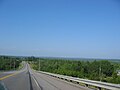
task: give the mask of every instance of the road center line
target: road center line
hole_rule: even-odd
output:
[[[18,72],[16,73],[15,73],[5,76],[1,78],[0,79],[1,80],[3,80],[10,77],[15,75],[19,73]]]

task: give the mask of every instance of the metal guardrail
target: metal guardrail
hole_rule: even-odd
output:
[[[103,89],[112,90],[120,90],[120,85],[118,84],[107,83],[99,81],[90,80],[84,79],[73,77],[63,75],[50,73],[41,71],[38,71],[38,72],[49,75],[55,77],[69,81],[79,83],[79,84],[82,83],[86,85],[86,86],[90,86],[88,85],[93,86],[99,89],[99,90]]]

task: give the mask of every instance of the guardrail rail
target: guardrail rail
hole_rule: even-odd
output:
[[[120,84],[115,84],[109,83],[98,81],[90,80],[79,78],[68,76],[58,74],[48,73],[50,72],[36,71],[40,73],[41,73],[54,77],[66,80],[71,82],[75,82],[79,84],[82,84],[80,83],[85,84],[86,87],[90,86],[94,86],[95,87],[99,90],[105,89],[106,90],[120,90]]]

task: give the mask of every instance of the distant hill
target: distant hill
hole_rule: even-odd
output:
[[[120,59],[106,59],[92,58],[76,58],[62,57],[43,57],[29,56],[14,56],[4,55],[0,55],[1,56],[15,57],[20,58],[25,58],[32,57],[39,58],[43,58],[48,59],[46,58],[50,59],[54,59],[59,60],[59,59],[66,60],[76,60],[79,61],[77,60],[84,61],[91,61],[98,60],[96,61],[103,60],[108,60],[112,62],[120,62]]]

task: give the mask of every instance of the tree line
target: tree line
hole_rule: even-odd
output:
[[[22,61],[21,62],[20,58],[8,56],[0,56],[0,71],[8,70],[12,70],[17,69],[20,65],[20,64]]]

